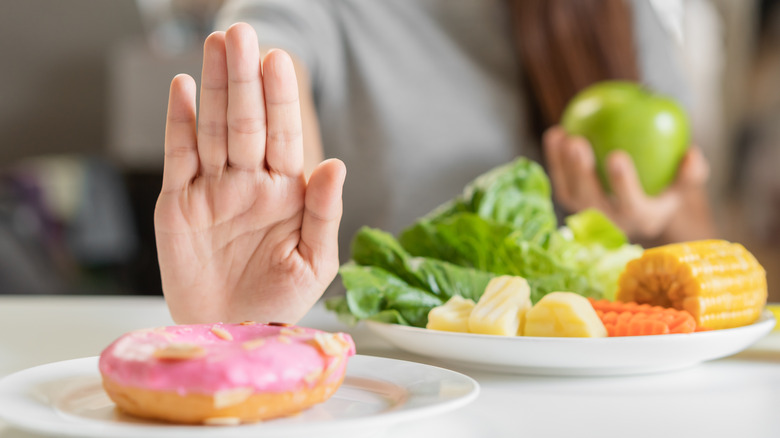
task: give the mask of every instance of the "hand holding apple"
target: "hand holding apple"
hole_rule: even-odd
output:
[[[613,151],[624,150],[632,160],[640,183],[648,195],[658,195],[672,183],[690,142],[690,129],[686,114],[674,100],[650,92],[636,83],[624,81],[606,81],[592,85],[576,95],[567,106],[562,117],[562,124],[569,135],[585,137],[593,149],[597,171],[606,189],[610,190],[609,179],[606,172],[607,158]]]
[[[708,208],[696,205],[694,209],[688,199],[700,199],[704,191],[704,186],[709,172],[707,162],[698,148],[690,148],[685,153],[677,171],[677,177],[669,187],[657,196],[648,196],[642,188],[637,172],[628,153],[618,150],[608,154],[605,160],[605,175],[613,191],[608,194],[603,187],[596,172],[596,158],[588,141],[582,137],[571,136],[560,126],[554,126],[545,133],[543,141],[545,155],[556,201],[563,207],[572,212],[588,208],[599,208],[635,241],[653,241],[676,224],[674,232],[667,236],[669,241],[709,237],[714,234],[708,215]],[[705,218],[692,226],[685,220],[679,226],[680,218]]]

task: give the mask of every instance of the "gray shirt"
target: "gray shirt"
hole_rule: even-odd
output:
[[[302,60],[309,70],[326,157],[342,158],[347,167],[344,200],[345,211],[340,233],[341,260],[349,259],[348,242],[361,225],[370,225],[395,233],[457,193],[474,177],[521,154],[538,159],[538,140],[529,137],[519,61],[513,43],[510,17],[503,0],[239,0],[226,3],[218,21],[218,28],[225,29],[234,22],[247,21],[256,29],[262,46],[283,48]],[[636,38],[643,81],[655,90],[683,98],[682,76],[673,49],[673,41],[646,0],[633,0]]]

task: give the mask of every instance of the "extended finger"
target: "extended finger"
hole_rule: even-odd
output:
[[[589,143],[582,137],[568,137],[565,143],[566,153],[569,171],[568,179],[570,196],[576,210],[592,207],[602,208],[606,200],[606,196],[597,177],[594,155]]]
[[[305,197],[305,208],[301,228],[301,239],[299,245],[299,251],[304,259],[308,261],[314,271],[325,277],[330,281],[338,269],[338,233],[339,225],[342,214],[342,191],[346,173],[346,168],[340,160],[332,159],[323,162],[314,170],[309,180]]]
[[[709,165],[701,150],[697,147],[693,147],[688,150],[680,163],[678,173],[674,185],[679,188],[699,187],[704,185],[708,179],[710,170]]]
[[[564,142],[567,135],[563,128],[559,126],[554,126],[546,131],[543,136],[543,150],[548,167],[548,171],[554,192],[559,203],[568,207],[570,202],[570,194],[568,188],[564,165]]]
[[[268,53],[263,63],[263,85],[264,89],[267,121],[266,163],[270,171],[275,171],[288,176],[297,176],[303,172],[303,153],[302,122],[297,81],[292,60],[288,54],[280,50],[274,50]]]
[[[225,32],[214,32],[205,40],[201,83],[200,110],[198,121],[198,152],[200,157],[201,173],[208,175],[220,175],[227,164],[227,152],[228,137],[226,116],[228,104],[228,82],[226,58],[225,37]]]
[[[196,136],[196,111],[195,102],[196,86],[194,81],[189,75],[178,75],[172,80],[170,89],[166,123],[165,140],[165,150],[163,180],[163,192],[180,190],[186,187],[197,174],[199,165]]]
[[[614,151],[608,155],[606,165],[607,175],[614,194],[614,203],[617,210],[622,214],[632,216],[636,214],[640,209],[641,205],[646,202],[647,196],[643,189],[631,157],[625,151]]]
[[[247,23],[238,23],[228,29],[225,36],[228,79],[228,100],[227,115],[228,137],[228,163],[230,167],[245,170],[257,170],[264,166],[266,131],[266,119],[261,80],[261,70],[259,48],[256,33]]]

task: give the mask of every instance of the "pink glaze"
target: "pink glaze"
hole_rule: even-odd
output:
[[[341,333],[335,335],[345,346],[340,355],[332,356],[326,353],[315,340],[315,334],[328,335],[324,332],[312,329],[261,324],[244,325],[236,324],[206,324],[173,326],[127,333],[118,339],[102,352],[99,362],[99,369],[104,376],[121,385],[156,390],[175,391],[182,395],[190,393],[212,394],[219,391],[241,388],[253,388],[259,392],[285,392],[313,386],[321,380],[310,378],[320,370],[329,382],[336,380],[343,374],[348,357],[355,354],[354,343],[349,335]],[[157,359],[154,352],[173,343],[197,344],[205,349],[205,355],[190,359]],[[232,340],[221,339],[212,329],[216,325],[231,334]],[[263,346],[247,349],[242,343],[264,338]],[[325,371],[332,367],[331,374]]]

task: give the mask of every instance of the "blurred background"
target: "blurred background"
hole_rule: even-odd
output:
[[[3,0],[0,4],[0,216],[0,294],[159,294],[161,290],[153,234],[153,210],[161,182],[164,124],[169,80],[182,71],[199,78],[202,42],[211,30],[222,0]],[[780,0],[647,0],[669,18],[665,21],[678,39],[694,94],[693,117],[701,119],[696,135],[712,166],[710,193],[723,238],[744,243],[768,270],[771,300],[780,301],[780,193],[780,85]]]

